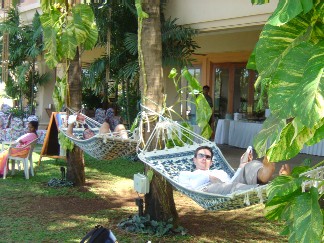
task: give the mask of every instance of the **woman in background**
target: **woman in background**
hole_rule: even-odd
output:
[[[113,108],[109,108],[106,113],[106,117],[104,122],[101,126],[99,130],[99,133],[103,134],[104,133],[108,133],[112,132],[116,134],[113,134],[119,136],[122,138],[128,138],[127,132],[125,127],[122,123],[121,118],[117,116],[115,116],[115,112]]]
[[[38,126],[38,121],[30,121],[28,124],[28,132],[17,139],[15,142],[17,148],[23,147],[30,144],[38,138],[37,132]],[[9,149],[0,153],[0,174],[3,175],[5,166],[6,164],[8,159]],[[11,155],[17,157],[25,157],[29,152],[29,148],[21,149],[16,149],[12,147],[14,145],[11,145]]]

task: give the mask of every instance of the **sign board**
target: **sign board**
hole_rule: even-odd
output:
[[[59,127],[66,122],[66,113],[64,112],[52,112],[47,130],[43,145],[38,163],[39,166],[43,157],[57,158],[64,159],[67,157],[60,155],[60,146],[58,141],[58,137]]]

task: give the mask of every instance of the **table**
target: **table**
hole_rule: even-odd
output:
[[[300,153],[311,154],[311,155],[324,156],[324,140],[321,140],[320,142],[311,146],[307,146],[305,145],[301,151],[300,152]]]
[[[251,122],[237,121],[225,119],[219,119],[217,124],[215,138],[215,144],[226,144],[237,147],[242,148],[246,148],[251,145],[253,147],[253,140],[256,135],[262,128],[262,123],[255,123]],[[305,147],[299,152],[302,153],[320,156],[324,156],[324,139],[318,143],[312,146],[303,146]]]
[[[229,132],[230,120],[226,119],[219,119],[217,123],[215,135],[215,140],[216,144],[228,144],[229,134]]]
[[[232,146],[243,148],[247,148],[249,146],[253,146],[253,139],[262,128],[262,123],[244,122],[231,120],[230,122],[229,129],[229,133],[228,144]]]

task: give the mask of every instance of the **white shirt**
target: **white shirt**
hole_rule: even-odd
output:
[[[179,173],[178,182],[183,186],[190,189],[196,190],[200,190],[205,186],[209,184],[210,182],[209,176],[211,175],[217,178],[223,182],[231,183],[229,182],[231,182],[237,177],[238,173],[241,169],[239,168],[235,173],[233,177],[231,179],[230,177],[225,171],[221,170],[204,170],[186,171],[182,171]]]

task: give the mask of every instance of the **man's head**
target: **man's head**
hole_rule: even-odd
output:
[[[201,146],[196,149],[195,152],[194,156],[193,161],[196,167],[196,169],[204,170],[208,170],[212,164],[213,152],[211,148],[207,146]]]
[[[204,94],[208,94],[210,89],[211,88],[207,85],[203,86],[203,92]]]
[[[86,127],[83,133],[83,137],[84,139],[88,139],[94,136],[95,136],[95,134],[91,129],[87,127],[87,129]]]

